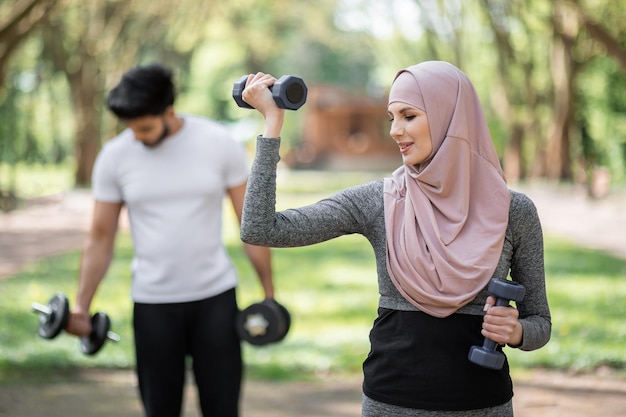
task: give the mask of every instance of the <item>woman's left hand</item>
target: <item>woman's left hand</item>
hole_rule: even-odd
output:
[[[516,308],[509,306],[495,306],[496,300],[493,296],[488,296],[485,308],[485,314],[481,331],[482,335],[502,345],[506,344],[514,346],[518,346],[522,343],[523,331],[521,324],[518,319],[520,314]]]

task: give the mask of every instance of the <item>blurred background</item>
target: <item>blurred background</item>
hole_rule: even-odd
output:
[[[179,94],[175,107],[180,112],[204,115],[228,125],[252,155],[261,120],[257,112],[238,108],[231,96],[233,84],[241,75],[258,71],[301,76],[310,88],[306,105],[286,116],[279,176],[279,209],[305,204],[343,187],[387,175],[402,162],[390,138],[386,109],[388,89],[397,70],[425,60],[448,60],[470,75],[479,95],[510,186],[523,189],[533,184],[549,185],[530,196],[538,197],[540,217],[547,227],[545,246],[548,292],[553,318],[553,336],[546,348],[531,353],[508,349],[516,378],[530,369],[616,373],[626,381],[626,269],[624,223],[626,193],[626,2],[597,0],[363,0],[0,0],[0,244],[0,262],[26,239],[33,245],[49,239],[56,248],[55,256],[31,262],[0,278],[0,394],[16,396],[4,402],[16,404],[25,377],[39,379],[76,367],[132,369],[133,363],[129,263],[133,255],[129,234],[124,229],[118,238],[115,261],[92,307],[108,311],[123,342],[105,348],[96,358],[86,358],[78,352],[76,339],[65,336],[48,342],[36,336],[37,317],[28,311],[32,301],[45,303],[56,290],[64,291],[73,303],[79,259],[79,241],[88,223],[91,170],[100,147],[123,128],[104,107],[106,95],[129,67],[159,61],[174,69]],[[377,305],[376,273],[370,245],[361,237],[347,236],[318,246],[274,250],[277,296],[291,311],[294,325],[284,343],[262,348],[244,347],[249,376],[253,379],[306,379],[342,374],[359,375]],[[259,287],[241,249],[233,214],[226,210],[225,238],[241,277],[240,305],[259,300]],[[64,227],[75,235],[72,251],[62,249],[60,236],[40,230]],[[555,223],[580,232],[565,240],[552,233]],[[61,214],[67,222],[81,220],[79,227],[62,226]],[[589,245],[592,239],[610,242],[614,245]],[[80,200],[81,211],[71,206]],[[355,404],[360,400],[357,382]],[[9,381],[18,388],[9,392]]]
[[[287,118],[283,158],[292,168],[390,170],[401,161],[389,138],[385,97],[396,70],[426,60],[448,60],[464,70],[474,82],[486,111],[492,133],[510,184],[534,178],[583,184],[592,197],[602,197],[610,187],[624,184],[626,173],[626,3],[597,0],[320,0],[316,1],[258,0],[167,1],[163,0],[3,0],[0,4],[0,198],[6,211],[31,194],[46,192],[21,183],[22,171],[49,173],[54,166],[66,173],[67,186],[88,187],[93,163],[101,144],[122,129],[104,107],[105,95],[129,67],[160,60],[175,71],[179,94],[177,110],[205,115],[231,125],[238,139],[249,142],[258,132],[259,120],[254,112],[238,108],[231,98],[232,84],[240,75],[259,71],[302,76],[310,88],[308,104]]]

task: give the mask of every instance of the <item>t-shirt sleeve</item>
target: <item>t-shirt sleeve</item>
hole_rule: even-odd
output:
[[[123,201],[123,195],[115,174],[115,159],[108,148],[105,146],[96,158],[92,174],[92,193],[96,201],[109,202],[119,202]]]
[[[225,148],[229,149],[224,156],[225,165],[224,168],[224,180],[227,188],[238,186],[247,181],[249,174],[249,163],[246,151],[242,144],[229,137],[227,141],[229,145]]]

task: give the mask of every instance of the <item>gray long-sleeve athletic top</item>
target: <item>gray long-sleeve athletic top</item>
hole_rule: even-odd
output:
[[[379,291],[379,307],[407,311],[418,310],[399,293],[388,274],[386,262],[386,240],[383,195],[383,181],[379,180],[348,188],[316,203],[299,208],[276,212],[276,168],[280,158],[279,153],[280,139],[258,137],[257,149],[246,191],[241,229],[241,239],[250,244],[273,247],[298,247],[319,243],[344,235],[357,233],[367,238],[373,248],[376,260]],[[535,350],[546,344],[550,338],[551,322],[545,287],[543,236],[540,222],[533,202],[523,194],[511,191],[512,198],[510,206],[509,222],[501,257],[493,276],[506,279],[510,272],[511,279],[523,285],[526,290],[525,298],[517,306],[523,330],[523,342],[518,348],[525,350]],[[457,311],[462,314],[483,315],[483,309],[488,292],[485,287],[474,300]]]

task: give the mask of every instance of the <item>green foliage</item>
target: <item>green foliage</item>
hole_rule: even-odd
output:
[[[73,188],[74,183],[73,172],[73,164],[68,163],[57,165],[26,164],[22,163],[14,164],[0,163],[0,190],[18,190],[17,196],[22,200],[32,198],[60,193]]]
[[[52,73],[48,62],[40,61],[43,47],[40,37],[31,37],[22,47],[9,66],[6,76],[6,82],[0,98],[0,162],[14,163],[21,162],[54,164],[64,162],[73,151],[73,138],[72,133],[73,121],[66,83],[64,78]]]
[[[614,178],[618,182],[623,181],[626,177],[626,122],[625,106],[622,98],[626,93],[626,74],[623,69],[607,57],[598,57],[587,64],[578,79],[577,88],[580,97],[578,111],[576,115],[581,131],[581,142],[573,147],[573,152],[580,152],[589,166],[593,167],[602,166],[609,168]]]
[[[521,147],[525,173],[542,171],[531,165],[542,161],[554,116],[553,77],[557,71],[550,56],[554,30],[554,3],[546,0],[524,1],[442,2],[351,0],[323,0],[311,2],[241,0],[204,3],[181,0],[174,9],[164,0],[125,2],[114,1],[88,2],[69,0],[57,4],[42,26],[11,55],[4,90],[0,92],[0,160],[11,163],[19,161],[58,163],[74,155],[86,155],[78,147],[87,141],[99,142],[112,136],[120,126],[111,121],[103,104],[105,91],[116,82],[123,71],[136,64],[160,60],[176,69],[180,93],[178,103],[181,111],[200,113],[228,123],[244,120],[245,134],[258,131],[260,115],[234,107],[230,95],[233,81],[241,74],[263,71],[279,75],[289,73],[303,76],[308,83],[334,84],[349,90],[380,96],[386,92],[397,69],[428,59],[450,60],[468,73],[481,97],[499,154],[504,155],[514,122],[526,130]],[[572,48],[577,68],[575,104],[580,106],[576,129],[586,125],[594,151],[590,162],[578,137],[572,138],[571,159],[586,166],[596,163],[608,167],[615,183],[626,179],[626,124],[623,113],[624,70],[582,26]],[[586,16],[598,22],[618,47],[625,31],[622,2],[577,1]],[[287,117],[284,131],[285,143],[301,139],[304,109]],[[88,121],[100,131],[77,138],[76,127],[87,126]],[[95,107],[99,121],[80,120],[91,113],[71,106],[91,106]],[[491,16],[498,30],[506,35],[507,45],[503,46],[487,16]],[[93,69],[89,76],[79,71]]]

